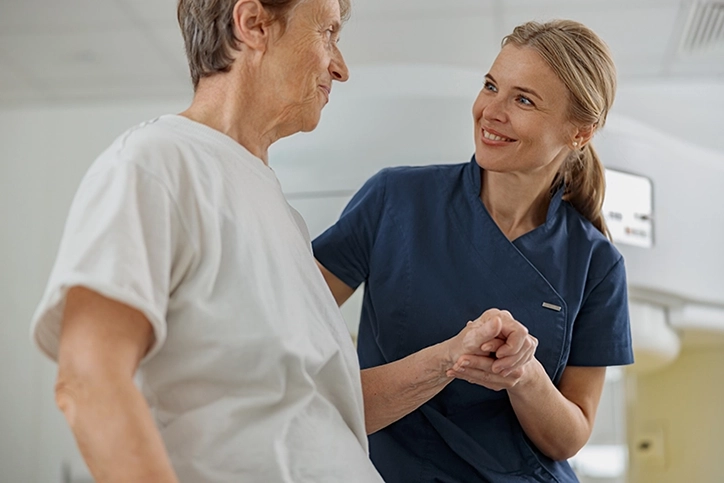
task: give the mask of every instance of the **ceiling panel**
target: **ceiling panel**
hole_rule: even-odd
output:
[[[12,44],[20,47],[18,49],[4,49],[11,61],[29,75],[42,79],[44,84],[77,85],[83,86],[124,84],[138,76],[153,76],[162,79],[173,78],[175,74],[164,55],[156,50],[147,40],[144,34],[136,30],[120,31],[53,34],[26,34],[10,36],[0,36],[0,44]]]
[[[558,18],[565,18],[579,21],[592,29],[609,45],[622,79],[640,75],[649,75],[661,72],[661,67],[667,56],[672,44],[672,32],[676,29],[679,10],[678,5],[646,7],[633,6],[610,10],[598,4],[589,3],[588,5],[553,5],[547,8],[540,6],[526,8],[522,11],[514,11],[506,6],[503,23],[509,33],[517,25],[531,19],[542,21]]]
[[[662,76],[662,57],[649,55],[645,56],[628,56],[622,59],[614,55],[614,59],[617,70],[617,76],[619,83],[639,79],[648,79]]]
[[[681,49],[678,46],[672,53],[670,61],[665,66],[665,73],[678,76],[707,75],[720,76],[724,75],[724,46],[716,47],[712,47],[706,50],[691,52],[687,52]]]
[[[345,28],[340,46],[353,72],[356,67],[394,64],[439,64],[477,71],[486,70],[499,50],[500,39],[516,25],[531,18],[544,19],[564,17],[580,20],[598,32],[611,46],[622,80],[670,76],[724,78],[724,57],[720,55],[682,57],[676,54],[676,45],[690,0],[455,0],[451,2],[436,0],[353,0],[353,16]],[[191,92],[182,40],[176,20],[176,0],[0,0],[0,85],[4,90],[0,102],[5,103],[12,95],[17,103],[34,97],[77,100],[85,94],[91,99],[102,99],[105,91],[110,98],[150,96],[155,94]]]
[[[46,33],[76,31],[104,31],[128,28],[132,26],[132,20],[118,4],[113,0],[0,0],[0,31],[4,35],[15,33]],[[148,0],[152,2],[159,0]]]
[[[500,0],[458,0],[443,2],[435,0],[352,0],[352,17],[383,16],[387,15],[392,17],[412,19],[412,18],[446,16],[460,16],[464,14],[480,15],[489,13],[500,4]]]
[[[494,38],[494,20],[489,16],[478,17],[430,19],[426,18],[405,20],[399,19],[380,19],[374,22],[357,21],[353,18],[343,31],[340,47],[347,61],[351,66],[372,63],[426,63],[463,66],[474,69],[486,69],[497,52],[498,41]]]
[[[681,4],[681,0],[607,0],[603,2],[600,0],[500,0],[500,2],[508,10],[512,9],[551,8],[559,9],[562,8],[594,8],[599,9],[603,6],[609,10],[620,11],[632,8],[645,7],[651,7],[674,6]]]
[[[509,32],[517,25],[531,19],[542,21],[557,18],[567,18],[581,22],[596,32],[611,48],[618,57],[625,57],[630,54],[637,55],[645,54],[662,55],[668,48],[672,33],[677,23],[678,6],[639,8],[630,7],[622,10],[611,10],[593,6],[589,8],[572,7],[560,8],[527,8],[523,13],[506,8],[503,22]]]

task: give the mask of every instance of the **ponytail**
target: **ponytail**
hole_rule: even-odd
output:
[[[602,210],[605,192],[605,173],[604,168],[592,144],[588,143],[582,149],[574,151],[563,164],[553,183],[555,189],[562,184],[566,187],[562,198],[568,202],[587,219],[602,233],[611,240],[610,233],[606,225]]]

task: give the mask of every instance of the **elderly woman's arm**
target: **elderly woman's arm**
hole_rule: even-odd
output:
[[[153,333],[150,323],[140,312],[84,288],[76,287],[68,292],[64,313],[59,352],[59,370],[56,388],[56,401],[71,427],[83,456],[95,480],[100,483],[113,482],[177,482],[162,441],[145,400],[134,384],[133,378],[139,363],[153,342]]]
[[[371,434],[402,418],[416,409],[436,395],[456,377],[452,370],[464,354],[488,355],[488,351],[502,350],[501,346],[506,346],[507,356],[499,359],[498,370],[502,373],[517,369],[531,359],[537,346],[537,340],[529,336],[526,328],[511,317],[510,313],[493,309],[485,312],[475,321],[470,323],[456,336],[396,361],[361,371],[367,433]],[[319,263],[317,263],[339,306],[345,302],[355,291]]]

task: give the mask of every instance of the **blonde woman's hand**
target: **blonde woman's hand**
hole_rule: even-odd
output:
[[[491,308],[475,321],[470,323],[461,332],[464,342],[462,351],[452,367],[445,373],[450,377],[454,377],[495,390],[509,389],[516,386],[529,373],[530,363],[535,360],[534,356],[538,343],[537,339],[529,334],[527,328],[515,319],[510,312]],[[494,338],[489,336],[497,331]]]

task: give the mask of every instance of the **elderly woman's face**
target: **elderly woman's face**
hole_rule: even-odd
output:
[[[311,131],[317,126],[323,108],[329,100],[333,81],[346,81],[348,77],[348,70],[337,44],[341,25],[339,0],[302,0],[292,13],[284,33],[270,44],[268,51],[268,78],[270,82],[266,87],[273,90],[274,104],[280,111],[281,118],[280,122],[286,126],[286,131]]]
[[[475,130],[476,160],[485,169],[498,172],[541,172],[556,171],[559,163],[567,156],[576,131],[568,116],[569,104],[568,90],[560,79],[537,52],[529,48],[507,45],[502,49],[485,78],[484,85],[473,107]]]

